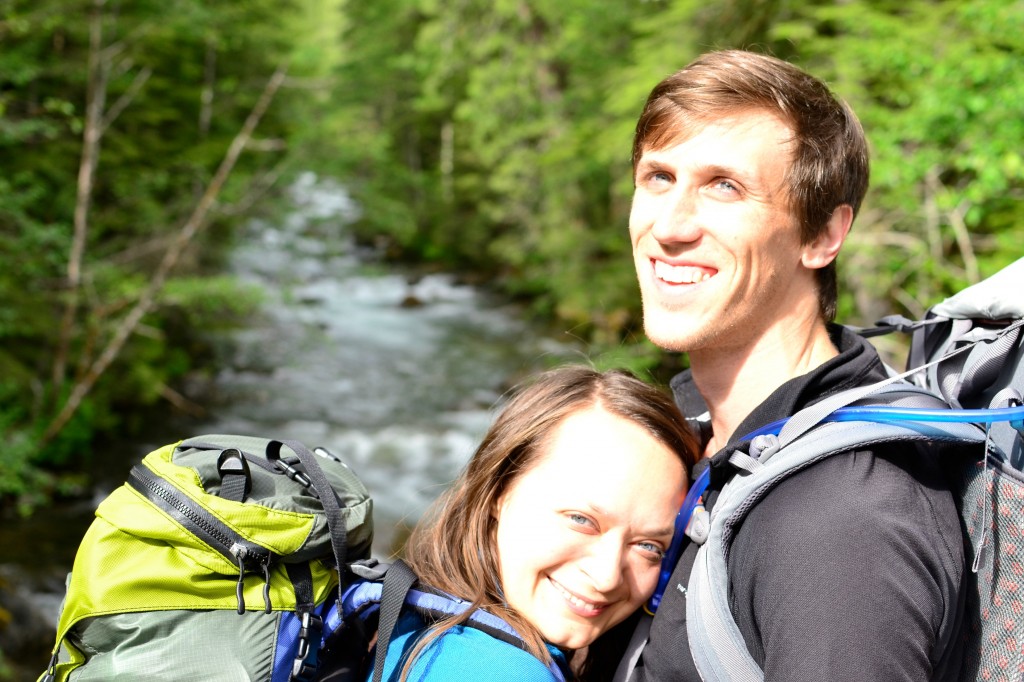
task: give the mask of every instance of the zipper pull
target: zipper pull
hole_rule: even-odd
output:
[[[44,675],[39,682],[54,682],[55,678],[55,667],[58,663],[59,645],[58,647],[54,652],[50,660]]]
[[[272,611],[272,607],[270,597],[270,578],[271,580],[270,572],[271,570],[269,558],[268,561],[263,565],[265,582],[263,592],[263,596],[265,604],[265,613],[269,615]]]
[[[239,573],[238,581],[236,586],[237,610],[237,614],[244,614],[246,610],[243,593],[244,587],[244,576],[245,568],[244,564],[247,553],[247,549],[243,546],[239,544],[235,544],[231,547],[230,552],[236,559],[238,563]]]

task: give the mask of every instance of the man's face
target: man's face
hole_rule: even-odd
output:
[[[664,349],[690,352],[708,348],[741,350],[752,346],[772,325],[784,324],[788,312],[817,305],[813,274],[802,266],[798,221],[790,208],[784,180],[791,163],[790,128],[772,114],[749,112],[714,121],[684,141],[659,150],[645,150],[636,168],[636,185],[630,219],[630,233],[643,303],[645,329],[649,338]]]

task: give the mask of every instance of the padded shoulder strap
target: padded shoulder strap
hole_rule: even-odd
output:
[[[373,579],[359,583],[346,593],[344,604],[346,613],[353,612],[368,603],[379,602],[379,615],[376,650],[372,682],[382,682],[388,649],[396,625],[403,608],[408,607],[429,618],[441,618],[464,613],[471,604],[423,586],[412,589],[418,579],[410,567],[400,559],[386,568],[382,584]],[[495,638],[525,651],[529,649],[522,637],[504,620],[498,616],[477,608],[462,624],[481,631]],[[566,677],[554,659],[548,666],[554,680],[564,682]]]
[[[687,604],[687,627],[691,652],[704,682],[760,682],[764,673],[750,655],[729,607],[727,566],[729,550],[736,529],[752,506],[781,480],[816,462],[833,455],[881,443],[904,442],[948,442],[985,444],[985,431],[976,425],[958,422],[883,422],[859,421],[811,423],[806,414],[791,434],[758,436],[753,442],[750,454],[764,464],[750,472],[736,476],[723,489],[711,514],[711,526],[708,540],[699,551],[689,582]]]

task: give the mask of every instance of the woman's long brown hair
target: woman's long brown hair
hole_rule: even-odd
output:
[[[403,668],[401,679],[405,680],[418,654],[451,627],[464,623],[473,610],[481,608],[501,617],[522,636],[530,652],[548,664],[552,659],[538,630],[504,602],[499,575],[497,549],[495,545],[496,511],[500,497],[544,452],[555,431],[566,417],[585,408],[598,407],[638,425],[679,456],[688,472],[697,458],[697,441],[669,396],[622,370],[600,372],[584,366],[569,366],[545,372],[515,393],[494,422],[464,471],[415,528],[405,548],[405,559],[424,583],[472,603],[463,614],[440,622],[415,645]]]

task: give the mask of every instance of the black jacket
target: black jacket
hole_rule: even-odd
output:
[[[959,630],[963,615],[963,537],[949,482],[937,453],[902,445],[830,456],[783,481],[752,509],[737,533],[728,558],[731,609],[750,652],[770,681],[803,682],[862,680],[916,682],[955,679],[960,665]],[[873,348],[854,333],[834,325],[829,330],[840,355],[807,374],[783,384],[744,420],[723,451],[698,465],[712,466],[710,505],[734,471],[726,460],[731,449],[748,433],[836,392],[885,379],[885,370]],[[699,682],[686,637],[685,591],[698,547],[686,547],[655,617],[641,663],[641,680]],[[688,416],[697,416],[704,407],[687,371],[671,381],[677,402]]]

